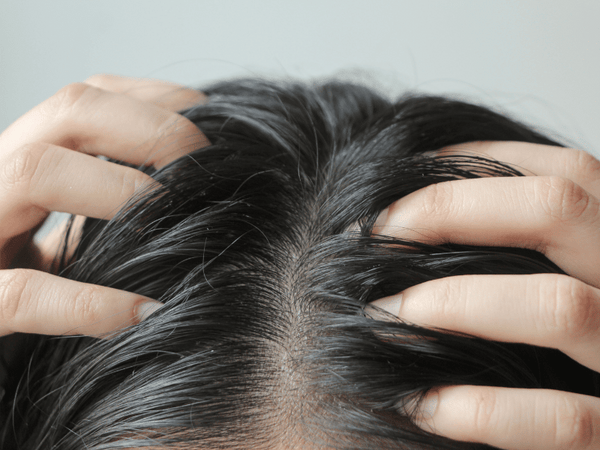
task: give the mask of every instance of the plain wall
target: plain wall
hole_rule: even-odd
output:
[[[102,72],[141,77],[155,77],[192,85],[238,76],[259,76],[309,79],[337,75],[356,80],[365,80],[390,93],[399,93],[406,89],[450,93],[511,112],[518,117],[595,154],[600,155],[600,130],[597,109],[599,102],[600,1],[480,1],[361,1],[339,0],[269,1],[265,0],[231,1],[70,0],[56,1],[0,0],[0,130],[64,85]]]

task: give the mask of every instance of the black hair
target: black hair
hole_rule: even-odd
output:
[[[19,385],[9,391],[10,417],[4,424],[1,448],[38,449],[196,448],[209,449],[333,448],[354,449],[456,449],[489,447],[452,441],[417,429],[404,405],[438,386],[461,384],[560,389],[600,396],[598,377],[557,351],[492,341],[415,326],[365,308],[370,302],[428,280],[460,274],[563,272],[539,253],[521,249],[447,244],[435,246],[372,234],[378,212],[405,195],[437,182],[488,176],[521,176],[518,171],[500,162],[473,156],[446,156],[430,152],[454,144],[491,139],[560,145],[535,131],[489,109],[448,98],[408,94],[393,102],[363,86],[334,82],[311,85],[239,80],[217,84],[205,90],[211,102],[184,112],[213,143],[158,170],[142,168],[154,178],[156,186],[137,196],[110,221],[88,220],[74,257],[64,259],[60,273],[73,279],[135,292],[165,302],[165,306],[145,321],[105,340],[82,337],[41,338]]]

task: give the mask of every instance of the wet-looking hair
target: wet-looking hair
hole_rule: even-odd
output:
[[[454,144],[486,140],[507,140],[559,145],[537,132],[489,109],[441,97],[406,95],[393,102],[362,86],[334,82],[312,85],[255,81],[224,82],[206,89],[211,102],[185,113],[213,143],[158,170],[144,168],[157,182],[154,190],[138,196],[111,221],[87,220],[76,254],[62,263],[62,274],[73,279],[135,292],[165,302],[165,306],[145,321],[107,340],[80,337],[40,338],[27,369],[5,399],[10,416],[3,424],[2,448],[80,450],[155,448],[192,449],[455,449],[488,447],[442,439],[415,428],[403,404],[438,386],[459,384],[558,389],[600,395],[598,378],[557,351],[507,344],[417,327],[365,308],[368,303],[432,279],[462,274],[562,272],[542,255],[524,249],[454,245],[431,246],[372,234],[372,229],[379,212],[398,199],[425,186],[444,181],[487,176],[521,176],[505,164],[474,156],[443,156],[430,152]]]

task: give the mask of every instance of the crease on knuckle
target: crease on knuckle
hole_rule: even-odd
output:
[[[557,448],[571,449],[572,448],[590,448],[593,439],[594,431],[594,421],[589,409],[584,406],[578,399],[571,399],[563,398],[557,403],[555,415],[555,420],[554,441]]]
[[[495,412],[497,404],[497,399],[493,389],[478,389],[470,398],[470,408],[471,414],[470,419],[475,438],[480,439],[490,434],[490,430],[496,427],[495,420]]]
[[[464,292],[468,292],[467,278],[463,276],[454,276],[456,277],[444,278],[436,281],[436,288],[432,296],[432,306],[433,311],[432,318],[436,323],[442,320],[455,320],[465,316],[465,312],[466,304],[462,301]]]
[[[560,177],[553,176],[549,177],[538,177],[535,182],[538,184],[537,188],[542,201],[542,206],[552,222],[563,223],[575,222],[583,220],[591,213],[595,216],[598,212],[599,207],[598,201],[591,196],[581,187],[571,180]]]
[[[89,325],[98,322],[100,319],[100,307],[102,299],[101,288],[97,286],[89,285],[85,285],[77,292],[73,298],[71,313],[73,320],[73,324],[75,327],[79,327],[83,325]]]
[[[9,190],[13,192],[18,191],[28,191],[35,175],[40,170],[40,162],[44,153],[49,150],[50,145],[42,143],[30,143],[21,147],[9,157],[6,163],[2,167],[1,178],[1,183]]]
[[[589,325],[594,316],[595,298],[595,293],[591,287],[580,281],[565,275],[559,275],[555,277],[554,291],[554,295],[547,299],[542,299],[541,305],[546,305],[546,325],[550,332],[562,340],[566,339],[570,341],[578,341],[590,331]]]
[[[443,224],[451,213],[451,207],[453,203],[453,193],[451,183],[446,182],[433,184],[423,189],[419,214],[420,218],[419,223],[421,220],[430,221],[434,217],[436,223]]]
[[[14,323],[18,316],[25,312],[30,308],[29,301],[29,297],[26,293],[29,282],[28,270],[16,269],[4,272],[0,276],[0,323],[4,326],[9,326]]]
[[[92,90],[97,89],[90,85],[85,83],[72,83],[60,89],[50,100],[51,112],[55,116],[59,116],[64,115],[75,108],[82,99],[84,97]]]

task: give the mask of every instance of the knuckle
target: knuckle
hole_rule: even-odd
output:
[[[441,318],[456,317],[464,317],[466,313],[466,309],[467,305],[463,302],[465,292],[468,292],[469,287],[467,281],[469,277],[463,276],[457,276],[435,280],[436,287],[433,291],[432,296],[432,304],[434,308],[434,313],[433,321],[437,320],[436,314]]]
[[[578,399],[564,399],[559,401],[556,408],[554,440],[557,448],[562,448],[566,449],[575,448],[589,448],[593,438],[594,430],[594,420],[590,411]]]
[[[542,299],[542,304],[546,305],[546,324],[549,329],[563,339],[565,338],[575,340],[579,339],[590,331],[590,325],[596,315],[595,311],[597,299],[594,289],[586,284],[574,278],[564,275],[557,275],[555,278],[554,289],[554,295],[547,299]]]
[[[476,437],[482,437],[488,435],[495,426],[494,420],[497,403],[497,399],[493,389],[479,389],[470,398],[469,411],[471,411],[470,421]]]
[[[422,195],[421,210],[422,217],[427,218],[435,217],[442,222],[447,218],[450,213],[450,208],[453,204],[452,197],[453,199],[452,184],[447,182],[433,184],[423,189]]]
[[[52,108],[57,116],[58,115],[74,108],[89,91],[95,89],[95,88],[88,84],[82,83],[72,83],[60,89],[51,99]]]
[[[536,191],[541,199],[544,210],[553,222],[570,222],[580,220],[591,212],[595,215],[598,211],[598,201],[591,196],[581,187],[573,181],[562,177],[553,176],[549,177],[535,177],[533,182],[537,184]]]
[[[81,324],[91,324],[97,322],[100,318],[99,308],[101,303],[101,288],[91,285],[84,285],[75,295],[73,298],[71,313],[72,318],[76,326],[81,326]]]
[[[11,155],[2,167],[1,178],[2,183],[8,190],[27,190],[39,169],[43,168],[41,162],[45,154],[51,151],[51,145],[37,142],[25,145]]]
[[[18,315],[29,308],[28,301],[28,297],[26,293],[30,278],[29,271],[21,269],[3,271],[0,275],[0,321],[3,325],[13,323]]]

